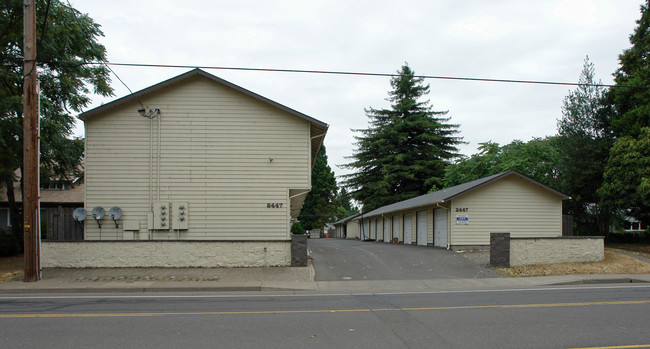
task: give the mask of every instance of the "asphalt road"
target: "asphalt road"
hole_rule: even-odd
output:
[[[0,347],[5,348],[335,348],[576,348],[612,346],[650,347],[650,285],[600,285],[602,286],[556,287],[522,290],[502,290],[426,293],[297,295],[287,294],[225,295],[204,294],[86,295],[0,295]]]
[[[395,280],[448,279],[466,279],[501,276],[487,266],[474,263],[455,252],[444,249],[423,246],[396,244],[390,244],[382,242],[364,242],[356,240],[330,239],[308,239],[308,248],[313,260],[317,281],[364,280]]]

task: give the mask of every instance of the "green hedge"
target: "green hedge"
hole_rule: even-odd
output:
[[[611,243],[650,243],[650,232],[646,231],[642,231],[638,232],[622,232],[612,233],[608,234],[606,238],[606,242]]]
[[[291,229],[291,233],[294,234],[298,235],[300,234],[304,234],[305,232],[300,222],[296,222],[292,225]]]

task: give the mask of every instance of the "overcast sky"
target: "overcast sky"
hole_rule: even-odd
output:
[[[612,73],[618,68],[618,55],[629,46],[629,38],[640,15],[641,0],[502,0],[369,1],[347,0],[337,1],[293,0],[256,1],[86,0],[70,0],[72,6],[91,17],[101,26],[105,36],[99,40],[107,49],[110,62],[205,66],[240,67],[394,73],[406,62],[420,75],[577,82],[586,55],[595,65],[597,78],[607,84],[612,83]],[[461,147],[461,154],[474,155],[479,142],[492,141],[502,144],[555,134],[563,99],[573,87],[438,80],[426,80],[430,87],[429,99],[435,111],[448,110],[452,123],[460,124],[460,134],[468,144]],[[336,165],[347,163],[354,148],[353,129],[366,128],[368,119],[363,109],[389,107],[385,99],[390,88],[389,77],[346,76],[309,74],[206,70],[217,76],[327,123],[330,127],[325,142],[330,163],[337,176],[347,172]],[[185,72],[190,69],[166,68],[112,67],[114,71],[134,92]],[[93,97],[93,107],[128,94],[128,90],[113,76],[114,98]]]

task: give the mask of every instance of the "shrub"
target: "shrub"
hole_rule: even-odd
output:
[[[292,225],[291,229],[291,233],[294,234],[298,235],[299,234],[304,234],[305,232],[300,222],[296,222]]]
[[[650,232],[646,231],[641,231],[637,232],[629,232],[613,233],[609,234],[606,238],[606,242],[611,243],[650,243]]]

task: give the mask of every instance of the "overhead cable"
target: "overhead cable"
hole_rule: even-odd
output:
[[[237,67],[215,66],[183,65],[161,64],[133,63],[111,62],[73,62],[45,61],[39,60],[39,62],[46,63],[70,64],[79,65],[103,65],[133,67],[158,68],[199,69],[210,70],[220,70],[243,71],[266,72],[294,73],[313,74],[339,75],[358,76],[393,77],[399,77],[398,73],[383,73],[363,72],[341,71],[319,70],[288,69],[270,68]],[[587,84],[575,82],[544,81],[536,80],[505,79],[449,76],[427,75],[414,75],[414,78],[479,82],[509,83],[520,84],[543,85],[568,86],[587,86],[603,88],[629,88],[650,89],[650,86],[617,85],[611,84]]]

